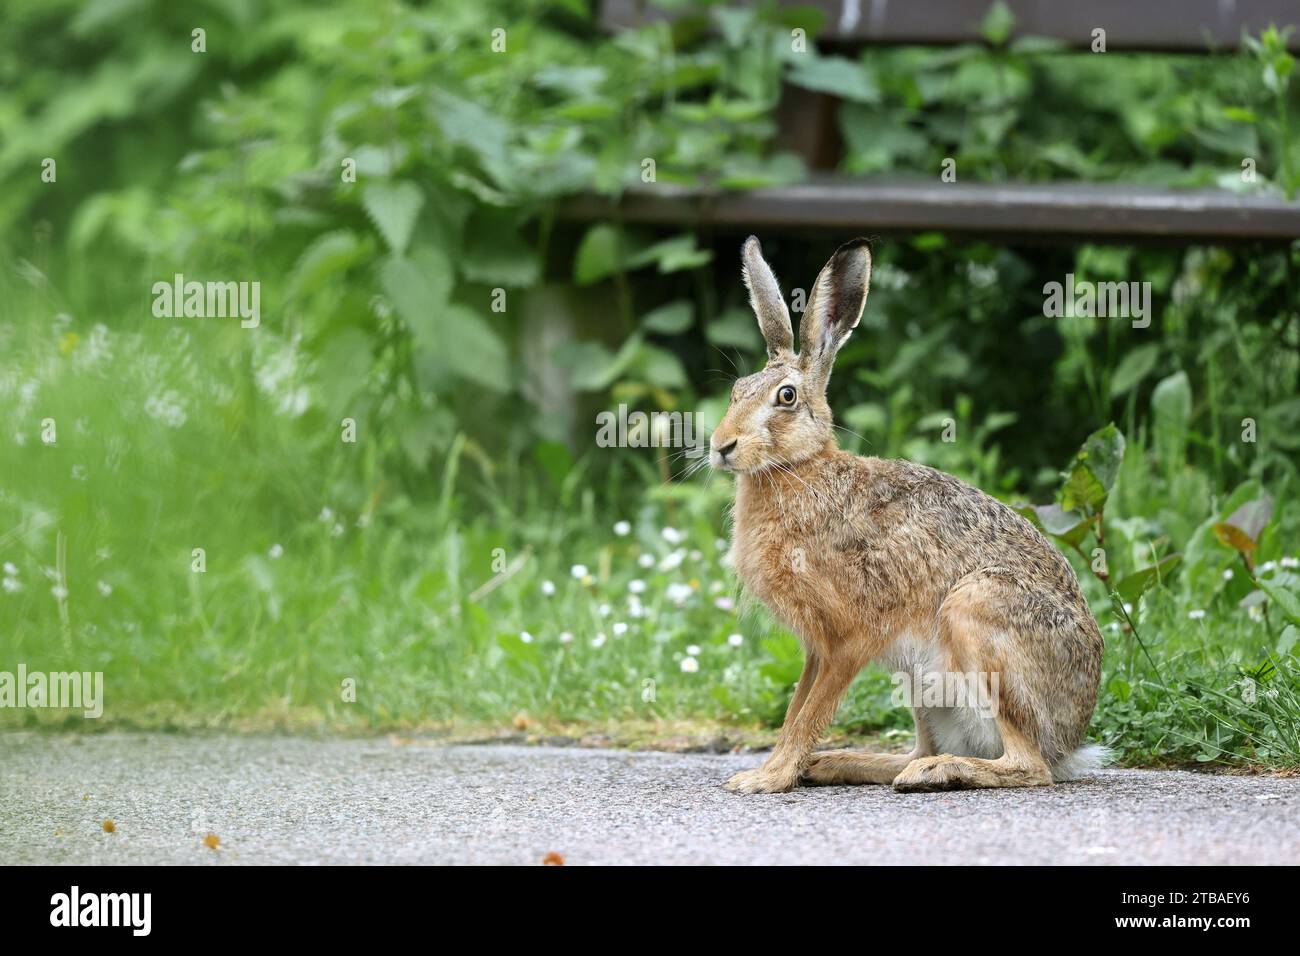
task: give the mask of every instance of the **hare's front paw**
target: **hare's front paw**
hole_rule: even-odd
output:
[[[725,784],[725,788],[734,792],[750,794],[757,793],[777,793],[791,791],[797,784],[797,774],[789,774],[761,767],[756,769],[741,772],[736,774]]]

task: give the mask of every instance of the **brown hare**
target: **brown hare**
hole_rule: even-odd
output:
[[[872,258],[865,240],[841,246],[817,277],[801,321],[799,353],[795,355],[791,320],[775,277],[752,236],[742,249],[744,279],[768,352],[766,368],[735,383],[726,414],[710,439],[710,464],[736,474],[732,560],[743,587],[799,637],[807,657],[775,749],[761,767],[736,774],[725,786],[743,793],[788,791],[800,784],[892,784],[900,792],[1045,785],[1081,774],[1104,760],[1104,749],[1083,741],[1096,702],[1103,640],[1069,562],[1041,533],[1012,509],[948,474],[910,462],[855,456],[838,449],[825,394],[836,353],[859,322],[868,292]],[[871,660],[911,676],[927,688],[979,687],[976,695],[911,698],[917,743],[909,755],[813,751],[852,679]]]

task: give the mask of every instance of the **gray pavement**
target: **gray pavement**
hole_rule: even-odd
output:
[[[806,788],[779,795],[736,796],[720,786],[733,772],[759,764],[763,755],[676,754],[496,745],[450,747],[376,739],[140,734],[58,735],[14,731],[0,736],[0,863],[165,864],[338,863],[539,864],[547,853],[559,853],[568,864],[986,864],[1300,864],[1300,778],[1230,776],[1171,771],[1107,770],[1086,781],[1041,789],[903,795],[885,787]],[[221,840],[215,851],[201,842],[209,831]],[[104,833],[103,820],[112,819],[117,830]]]

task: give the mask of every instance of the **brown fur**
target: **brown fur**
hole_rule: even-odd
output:
[[[727,787],[743,792],[784,792],[800,783],[892,783],[900,790],[1042,785],[1080,746],[1096,700],[1103,640],[1069,563],[1029,522],[1001,503],[945,473],[904,461],[853,456],[838,449],[824,393],[836,351],[857,324],[867,295],[871,255],[863,242],[840,249],[819,275],[800,327],[800,354],[792,353],[789,313],[754,238],[743,251],[747,285],[770,353],[766,369],[735,382],[729,409],[711,438],[711,462],[737,474],[732,558],[743,586],[801,639],[807,660],[775,749],[762,767],[735,775]],[[847,687],[866,663],[886,660],[901,670],[997,675],[996,718],[972,724],[971,712],[916,706],[917,747],[909,756],[813,752]],[[793,407],[784,405],[787,385],[797,391]],[[934,755],[946,743],[958,753]]]

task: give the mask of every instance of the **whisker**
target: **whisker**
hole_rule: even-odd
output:
[[[831,424],[833,428],[843,431],[861,440],[867,448],[874,448],[874,444],[864,436],[857,432],[840,425],[833,422]]]

